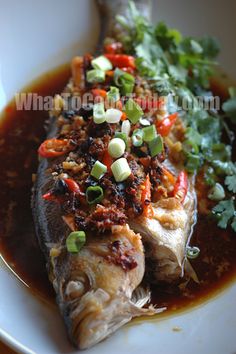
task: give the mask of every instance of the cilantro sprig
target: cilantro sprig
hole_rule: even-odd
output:
[[[235,202],[233,198],[232,199],[221,201],[213,208],[213,214],[215,214],[218,220],[218,224],[217,225],[221,228],[225,229],[228,225],[232,225],[231,226],[236,233],[236,215]]]
[[[236,124],[236,88],[230,87],[229,89],[229,93],[230,97],[227,101],[223,103],[222,108],[224,112],[225,112],[227,117],[232,121],[232,123]]]
[[[215,60],[219,52],[219,43],[215,38],[207,37],[199,39],[191,37],[183,37],[179,31],[167,27],[165,23],[161,22],[154,26],[138,12],[133,2],[130,2],[127,18],[119,16],[117,19],[123,29],[119,38],[127,52],[136,56],[136,66],[139,74],[147,80],[152,89],[160,95],[166,95],[179,98],[174,104],[174,108],[179,111],[186,127],[185,139],[182,144],[185,158],[185,168],[190,173],[195,173],[204,167],[205,183],[213,188],[216,184],[224,181],[226,193],[226,199],[219,202],[212,211],[219,218],[218,226],[225,228],[230,224],[236,232],[235,202],[233,196],[236,192],[236,165],[232,161],[231,145],[233,140],[233,134],[228,125],[227,119],[236,124],[236,89],[230,88],[230,99],[222,104],[223,115],[211,106],[213,94],[210,89],[209,79],[214,72]],[[228,145],[222,142],[223,131],[229,138]],[[206,103],[204,108],[198,101],[198,97],[202,98],[201,102]],[[184,108],[183,102],[187,102],[188,107]]]

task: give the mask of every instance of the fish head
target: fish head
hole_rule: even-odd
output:
[[[93,346],[135,316],[139,316],[143,314],[153,314],[156,310],[151,308],[145,309],[141,308],[149,299],[149,293],[146,291],[136,291],[143,278],[144,272],[144,253],[140,236],[131,231],[127,225],[115,228],[111,235],[92,237],[87,240],[86,244],[78,254],[64,254],[62,263],[59,259],[54,267],[54,286],[58,295],[57,300],[67,325],[70,336],[76,346],[83,349]],[[68,268],[66,264],[71,264]]]

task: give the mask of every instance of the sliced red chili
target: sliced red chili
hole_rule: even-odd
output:
[[[185,171],[181,171],[179,174],[175,184],[173,192],[173,196],[179,200],[182,204],[184,202],[188,189],[188,176],[186,172]]]
[[[151,184],[149,174],[147,174],[143,185],[142,186],[141,200],[143,208],[143,216],[148,217],[152,217],[153,215],[153,209],[151,203]]]
[[[81,189],[81,188],[78,183],[73,180],[74,179],[69,178],[65,178],[64,181],[65,182],[67,186],[69,191],[77,195],[81,203],[84,204],[86,201],[85,194]]]
[[[52,138],[53,139],[48,139],[43,142],[40,146],[38,150],[38,154],[42,157],[49,158],[51,158],[63,155],[68,151],[67,146],[68,148],[68,140],[64,140]]]
[[[165,177],[165,178],[168,182],[169,184],[173,186],[174,185],[176,181],[176,177],[166,168],[162,166],[163,177]]]
[[[169,134],[172,127],[175,123],[178,115],[177,111],[176,113],[170,115],[162,120],[157,122],[156,124],[157,130],[160,135],[164,137],[168,135]]]
[[[106,71],[106,76],[109,76],[107,77],[111,79],[112,77],[113,79],[114,74],[114,70],[110,70]]]
[[[105,90],[101,89],[92,89],[92,93],[95,98],[102,97],[100,98],[105,99],[107,95],[107,92]]]
[[[131,67],[122,67],[121,70],[128,73],[132,75],[134,74],[134,69]]]
[[[127,114],[124,112],[122,112],[121,121],[123,121],[127,119]]]
[[[50,191],[46,193],[42,196],[43,199],[47,201],[51,201],[61,203],[63,202],[63,198],[62,196],[58,196],[53,193],[53,191]]]
[[[150,165],[151,161],[151,157],[149,156],[147,157],[143,157],[139,158],[139,162],[146,168],[148,168]]]
[[[81,194],[81,189],[79,185],[72,179],[68,178],[65,178],[64,181],[66,183],[69,190],[69,191],[74,193]]]
[[[106,53],[111,54],[116,54],[122,52],[123,47],[122,44],[123,43],[117,42],[112,42],[114,43],[107,44],[104,48]]]
[[[113,160],[108,151],[109,150],[106,150],[103,156],[102,163],[106,166],[109,173],[111,173],[111,166],[113,162]]]
[[[106,58],[110,60],[113,65],[114,66],[119,68],[130,67],[134,69],[136,68],[135,62],[135,58],[132,56],[127,55],[123,54],[105,54]]]
[[[41,197],[45,200],[50,201],[54,201],[55,199],[55,197],[53,193],[51,192],[47,192],[49,193],[46,193]]]

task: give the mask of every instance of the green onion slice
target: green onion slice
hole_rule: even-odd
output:
[[[134,76],[121,70],[118,68],[116,68],[114,72],[114,81],[117,86],[121,88],[120,89],[122,95],[126,95],[132,93],[133,91],[135,81]]]
[[[110,91],[108,91],[107,96],[108,100],[112,102],[116,102],[120,99],[120,95],[119,90],[117,87],[111,86],[110,89]]]
[[[68,252],[73,253],[78,253],[84,245],[86,241],[86,235],[84,231],[75,231],[70,233],[66,240],[66,245]]]
[[[225,198],[225,191],[223,187],[220,183],[216,183],[210,190],[208,196],[209,199],[215,201],[219,201]]]
[[[104,195],[103,190],[100,186],[89,186],[86,191],[86,199],[89,205],[96,204],[100,202],[103,198]]]
[[[111,169],[116,182],[121,182],[125,180],[130,176],[131,172],[131,170],[127,161],[125,158],[121,158],[117,160],[111,165]]]
[[[139,123],[144,126],[150,126],[151,124],[149,120],[145,118],[140,118]]]
[[[104,82],[105,80],[105,72],[99,69],[92,69],[94,70],[87,71],[86,76],[86,78],[89,83],[93,83]]]
[[[157,133],[155,125],[151,125],[142,129],[143,131],[143,139],[145,142],[149,142],[153,140],[157,135]]]
[[[119,132],[115,132],[115,138],[119,138],[123,140],[125,143],[127,147],[128,140],[127,135],[125,133]]]
[[[91,61],[91,65],[92,65],[94,69],[98,69],[104,71],[112,70],[112,64],[109,59],[108,59],[104,56],[99,56]]]
[[[131,124],[129,120],[126,120],[122,122],[121,129],[122,133],[126,134],[128,138],[131,130]]]
[[[134,124],[136,124],[139,120],[140,118],[143,114],[143,112],[141,108],[134,100],[130,98],[126,103],[125,106],[125,112],[127,115],[130,121]]]
[[[96,124],[100,124],[104,123],[106,119],[104,106],[104,102],[99,102],[101,103],[95,103],[93,107],[93,119]]]
[[[122,85],[121,90],[122,95],[127,95],[132,93],[133,92],[134,84],[133,82],[127,81],[124,79],[120,80],[122,81]]]
[[[200,253],[200,249],[198,247],[194,246],[195,247],[187,246],[187,258],[192,259],[193,259],[197,258]]]
[[[113,124],[118,123],[119,123],[122,115],[122,112],[119,110],[114,108],[110,108],[106,110],[105,116],[107,123]]]
[[[138,129],[134,130],[132,137],[132,142],[135,147],[138,147],[142,145],[143,143],[143,130],[141,129]]]
[[[108,151],[111,157],[115,158],[119,158],[120,157],[124,154],[126,146],[124,140],[123,140],[119,138],[113,138],[109,143],[108,147]]]
[[[150,151],[151,157],[154,157],[163,151],[164,146],[163,144],[163,140],[161,136],[159,135],[158,134],[156,138],[155,138],[151,141],[150,141],[148,145],[149,145],[149,149]]]
[[[91,171],[91,176],[92,176],[98,180],[107,172],[107,166],[102,163],[101,162],[97,160],[93,166],[93,167]]]

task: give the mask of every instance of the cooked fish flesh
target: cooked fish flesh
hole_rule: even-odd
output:
[[[160,281],[171,282],[177,280],[183,275],[186,252],[186,246],[189,242],[196,219],[196,198],[193,181],[190,178],[188,192],[183,204],[179,202],[176,198],[172,198],[164,199],[152,204],[154,213],[153,217],[149,218],[141,216],[134,221],[130,221],[130,226],[137,232],[141,233],[145,248],[147,263],[147,274],[152,282]]]

